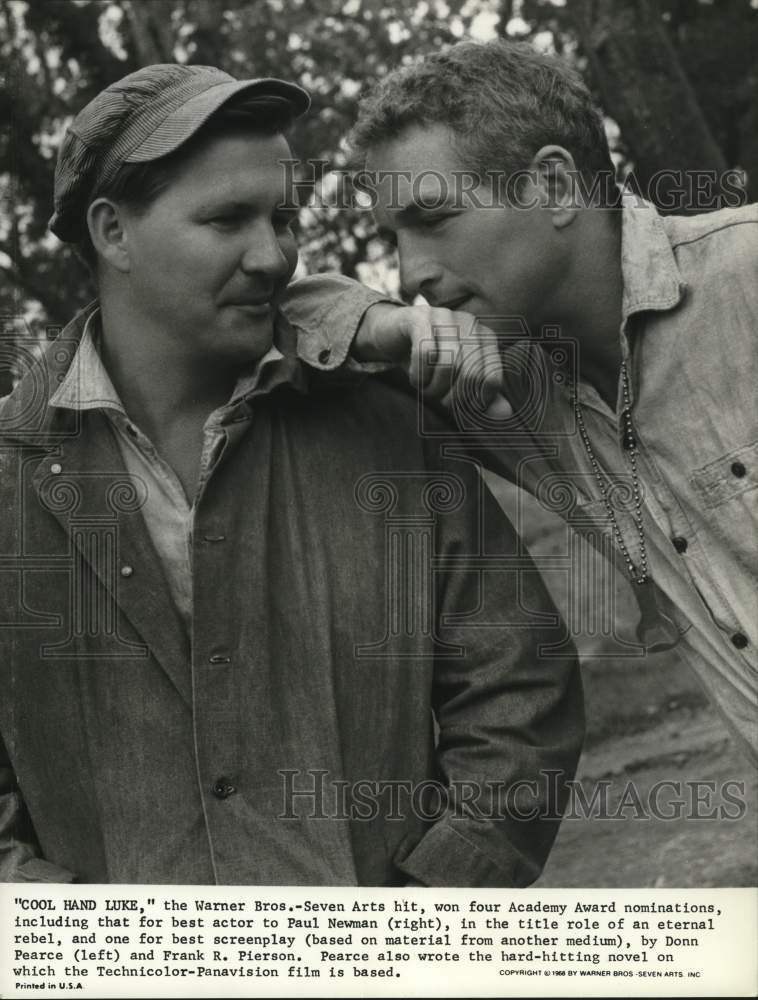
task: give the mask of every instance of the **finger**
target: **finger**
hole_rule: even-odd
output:
[[[492,401],[501,392],[503,381],[503,374],[501,362],[496,343],[491,339],[477,339],[463,343],[459,357],[459,366],[455,376],[455,383],[459,389],[460,404],[472,413],[484,413]]]
[[[460,347],[458,342],[446,341],[429,344],[424,355],[424,362],[425,374],[423,392],[428,398],[438,400],[450,391],[454,381]]]
[[[486,415],[490,420],[502,421],[510,419],[514,413],[511,405],[502,394],[498,394],[492,400],[488,406],[486,411]]]
[[[473,410],[469,407],[464,409],[461,405],[460,386],[455,384],[449,392],[438,400],[443,409],[454,415],[469,430],[475,429],[478,416],[483,413],[487,420],[500,422],[510,419],[513,414],[513,409],[508,401],[500,392],[490,399],[485,408],[479,405]]]
[[[432,399],[438,399],[450,390],[457,364],[460,347],[457,337],[452,335],[450,328],[446,329],[432,324],[428,316],[421,316],[413,327],[411,350],[408,372],[411,382],[422,390],[425,396]]]
[[[424,394],[433,398],[437,398],[449,389],[452,379],[453,364],[446,363],[446,359],[452,356],[450,349],[439,344],[429,334],[428,324],[424,323],[414,327],[410,337],[410,352],[407,367],[408,376],[412,384],[421,389]]]
[[[429,361],[431,369],[426,391],[432,398],[441,399],[448,393],[457,376],[462,363],[462,346],[466,337],[471,331],[473,317],[441,308],[432,308],[428,313],[429,334],[436,345],[436,357],[430,353]]]
[[[457,416],[472,428],[479,424],[484,430],[492,420],[501,421],[509,418],[512,414],[512,408],[502,394],[503,384],[503,369],[495,335],[491,335],[461,343],[460,359],[450,391],[443,401]]]

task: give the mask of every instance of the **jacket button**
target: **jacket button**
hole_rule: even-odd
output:
[[[735,477],[740,478],[744,477],[747,471],[745,466],[742,462],[736,461],[731,464],[731,471]]]
[[[59,475],[62,471],[62,465],[58,463],[53,463],[50,467],[50,472],[54,475]]]
[[[329,360],[331,356],[331,349],[325,348],[320,351],[318,355],[318,362],[322,364],[326,364]]]
[[[214,654],[209,657],[209,663],[214,664],[222,664],[231,662],[231,657],[223,654]]]
[[[687,540],[683,537],[677,536],[672,539],[673,546],[678,553],[682,554],[687,551],[688,545]]]
[[[731,638],[733,645],[738,649],[742,649],[746,648],[749,642],[748,638],[743,634],[743,633],[739,632],[734,634]]]
[[[127,578],[132,576],[134,572],[133,567],[129,565],[123,565],[120,570],[121,576]]]
[[[221,777],[215,781],[211,789],[214,796],[221,800],[226,799],[237,791],[236,787],[232,784],[229,779],[225,777]]]

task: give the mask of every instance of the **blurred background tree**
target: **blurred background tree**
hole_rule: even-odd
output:
[[[354,120],[359,93],[393,66],[466,37],[509,36],[561,54],[578,66],[606,114],[607,129],[620,179],[632,168],[643,187],[657,170],[743,170],[750,199],[758,197],[758,0],[314,0],[0,0],[0,397],[11,389],[15,336],[38,345],[53,336],[94,293],[85,267],[48,232],[56,148],[72,116],[104,86],[143,65],[172,60],[221,66],[236,77],[275,75],[300,80],[313,94],[313,110],[292,134],[295,156],[321,164],[325,187],[346,161],[340,142]],[[574,635],[582,655],[588,724],[582,779],[631,776],[643,790],[662,777],[704,775],[724,781],[744,774],[741,763],[692,674],[675,654],[666,653],[633,663],[617,657],[603,635]],[[564,824],[540,885],[752,885],[756,881],[754,811],[748,808],[745,823],[620,823]],[[335,270],[392,289],[395,260],[376,236],[368,213],[308,208],[299,217],[302,271]],[[568,550],[564,524],[508,484],[490,476],[490,484],[538,562]],[[616,578],[616,625],[628,635],[636,619],[636,604],[627,580]],[[574,601],[563,572],[544,574],[563,615],[570,620]],[[580,558],[590,580],[603,578],[590,552]],[[744,770],[750,803],[756,802],[755,773]]]
[[[661,168],[744,169],[754,196],[758,177],[758,76],[754,55],[758,48],[758,4],[749,0],[418,0],[392,3],[385,0],[40,0],[0,0],[0,49],[5,74],[0,96],[0,316],[6,325],[22,317],[41,337],[43,329],[62,324],[94,294],[86,271],[76,257],[45,230],[51,212],[54,159],[58,142],[73,114],[108,83],[147,63],[173,60],[219,65],[237,77],[275,75],[299,79],[313,94],[313,111],[293,132],[293,147],[302,161],[319,161],[324,172],[345,166],[340,141],[353,121],[360,91],[393,66],[467,36],[484,38],[499,34],[526,39],[542,49],[559,52],[579,65],[609,116],[609,131],[621,171],[633,166],[642,181]],[[391,286],[392,265],[365,212],[321,208],[300,213],[301,268],[308,272],[332,270]]]

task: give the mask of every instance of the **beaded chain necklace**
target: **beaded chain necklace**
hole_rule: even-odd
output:
[[[615,539],[622,554],[637,598],[641,616],[637,629],[637,637],[649,652],[659,652],[673,648],[679,642],[679,631],[675,623],[661,609],[656,599],[656,588],[648,573],[647,551],[643,520],[643,506],[637,462],[638,450],[632,422],[628,371],[626,363],[622,361],[621,368],[624,403],[622,413],[624,439],[629,458],[632,480],[633,521],[637,530],[639,553],[639,564],[635,566],[616,517],[607,486],[587,432],[575,382],[572,391],[572,404],[580,434],[598,485]]]

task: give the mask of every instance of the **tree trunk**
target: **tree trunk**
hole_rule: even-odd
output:
[[[606,112],[617,121],[634,161],[634,174],[645,197],[649,197],[664,212],[685,213],[711,210],[720,207],[727,164],[711,133],[692,88],[683,70],[656,5],[648,0],[574,0],[569,8]]]
[[[222,10],[216,2],[205,0],[189,0],[187,7],[186,16],[196,26],[191,38],[195,47],[190,61],[202,65],[210,65],[225,68],[229,57],[230,40],[228,35],[223,30],[223,10],[229,11],[236,7],[236,3],[225,2]],[[236,43],[244,45],[239,38]]]
[[[173,52],[174,40],[171,30],[171,14],[175,5],[169,0],[152,0],[148,4],[142,0],[124,0],[123,6],[126,14],[139,65],[144,66],[156,63],[175,62]]]

